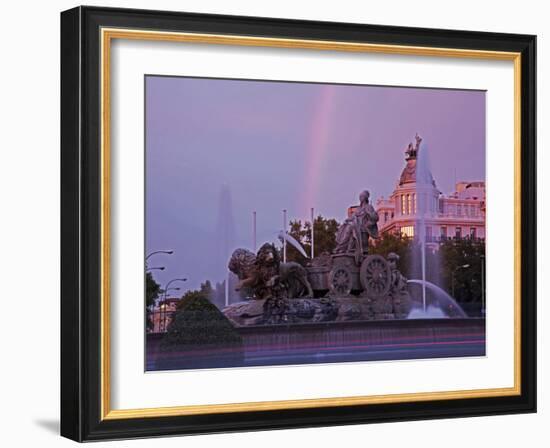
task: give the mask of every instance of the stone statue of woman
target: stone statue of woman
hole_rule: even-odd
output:
[[[335,253],[351,253],[355,252],[358,258],[367,253],[368,241],[368,237],[378,238],[378,228],[377,223],[379,219],[377,212],[369,202],[370,193],[366,189],[359,195],[360,204],[354,211],[350,217],[346,219],[336,234],[336,244]]]

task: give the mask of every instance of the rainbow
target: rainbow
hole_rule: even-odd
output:
[[[317,208],[318,202],[318,196],[323,173],[325,172],[326,166],[328,145],[331,125],[330,121],[334,107],[335,89],[333,85],[324,85],[320,87],[320,91],[315,103],[314,111],[311,122],[306,150],[305,165],[306,163],[305,178],[305,183],[298,208],[305,216],[309,216],[309,211],[312,206]]]

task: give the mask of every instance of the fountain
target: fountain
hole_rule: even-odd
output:
[[[423,295],[423,309],[419,310],[413,307],[408,317],[409,318],[453,317],[454,318],[467,318],[467,315],[456,301],[444,290],[438,286],[428,281],[412,279],[408,280],[408,284],[416,284],[421,285],[424,293],[428,287],[433,292],[435,296],[431,304],[427,305],[425,301],[427,296]]]
[[[421,138],[417,133],[415,137],[416,143],[415,148],[409,147],[409,158],[416,158],[416,206],[415,211],[417,218],[417,234],[420,246],[420,258],[422,286],[422,303],[423,311],[426,312],[426,229],[426,217],[433,212],[433,196],[435,187],[429,166],[429,161],[427,152],[425,146],[421,153],[420,148]]]
[[[434,210],[437,191],[426,163],[420,163],[418,177],[418,225],[420,234],[421,256],[412,259],[421,266],[421,280],[408,280],[399,269],[399,255],[390,251],[386,256],[369,253],[368,239],[378,238],[378,214],[369,201],[369,192],[365,190],[359,196],[360,204],[340,227],[336,235],[336,246],[332,253],[321,254],[309,261],[305,267],[295,262],[285,262],[281,253],[273,243],[264,243],[256,253],[244,248],[236,249],[230,257],[228,267],[239,279],[237,289],[250,291],[250,299],[224,308],[224,314],[238,326],[328,322],[396,320],[437,317],[466,318],[466,314],[446,292],[436,285],[426,280],[426,217]],[[307,255],[296,240],[281,231],[279,238],[294,245],[306,259]],[[421,311],[412,311],[420,300],[411,291],[411,286],[417,284],[421,286]],[[409,154],[413,166],[416,162],[416,153],[421,139],[417,136],[417,147],[409,146]],[[428,300],[427,290],[435,299]]]
[[[427,307],[425,311],[420,308],[413,308],[406,319],[443,319],[449,317],[439,308],[431,305],[427,305]]]
[[[421,310],[414,308],[409,315],[409,318],[436,317],[450,317],[449,312],[454,317],[467,317],[463,310],[449,294],[434,283],[427,281],[426,262],[427,220],[437,212],[438,191],[431,173],[429,161],[429,156],[425,143],[420,152],[420,145],[422,138],[416,133],[415,140],[415,145],[409,144],[407,152],[407,160],[411,160],[414,164],[415,174],[415,187],[416,203],[414,209],[416,216],[416,234],[420,250],[420,259],[413,257],[413,271],[420,272],[420,280],[408,280],[408,284],[418,284],[421,288]],[[431,290],[436,296],[435,302],[428,305],[427,296],[427,289]],[[435,273],[431,272],[432,279]]]
[[[218,275],[222,276],[225,288],[225,306],[228,306],[230,302],[230,292],[229,288],[230,278],[230,272],[226,266],[229,255],[233,247],[235,239],[235,229],[233,213],[232,198],[230,187],[226,184],[223,184],[220,191],[219,198],[217,232],[216,231],[218,253],[216,259],[218,260],[217,267]]]
[[[411,300],[407,287],[406,279],[398,269],[399,256],[392,252],[385,257],[379,254],[370,254],[368,242],[370,238],[378,238],[378,214],[369,201],[370,193],[366,190],[359,194],[359,204],[351,215],[340,227],[336,235],[336,246],[333,252],[321,254],[311,260],[305,268],[296,262],[285,262],[277,248],[271,243],[264,243],[256,254],[244,248],[236,249],[229,261],[229,268],[239,279],[238,289],[252,289],[251,301],[224,308],[224,313],[238,325],[249,325],[281,323],[298,323],[336,321],[405,319],[410,312]],[[307,258],[299,243],[284,232],[278,236],[293,245]]]

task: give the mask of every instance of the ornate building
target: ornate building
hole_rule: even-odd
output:
[[[423,217],[426,225],[426,242],[435,243],[451,238],[460,239],[464,238],[485,239],[485,181],[468,182],[462,181],[457,183],[454,192],[448,195],[443,195],[438,189],[430,171],[421,167],[418,163],[418,156],[420,149],[421,138],[417,135],[415,145],[410,143],[406,152],[406,163],[395,189],[389,198],[381,198],[377,200],[375,207],[379,215],[379,220],[378,224],[381,234],[391,233],[406,235],[410,237],[417,236],[418,221]]]
[[[180,298],[168,298],[165,300],[159,300],[148,314],[148,317],[152,323],[152,328],[147,329],[149,333],[165,333],[167,330],[177,309]]]

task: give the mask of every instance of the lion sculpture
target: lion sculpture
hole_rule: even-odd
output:
[[[313,297],[313,291],[310,283],[307,278],[307,273],[304,267],[295,262],[281,263],[279,253],[273,244],[265,243],[259,249],[257,255],[247,249],[237,249],[233,252],[227,268],[240,278],[235,290],[250,289],[255,299]]]

